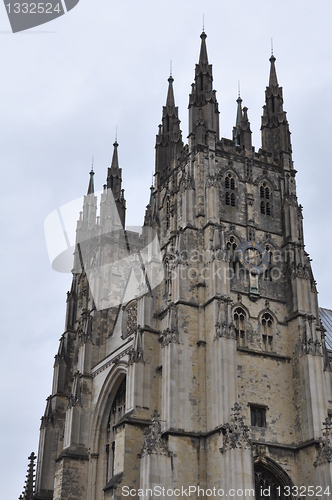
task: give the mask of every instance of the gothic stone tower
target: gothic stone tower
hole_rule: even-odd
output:
[[[332,437],[331,433],[332,389],[331,367],[318,312],[317,290],[303,238],[302,207],[298,204],[289,128],[283,105],[283,93],[277,79],[274,55],[270,59],[270,79],[266,89],[262,120],[262,148],[257,153],[252,146],[248,113],[239,96],[232,140],[219,138],[219,109],[206,47],[206,34],[202,32],[199,58],[189,99],[189,143],[184,146],[171,78],[156,142],[155,177],[141,235],[125,230],[125,202],[116,143],[98,218],[92,171],[78,227],[72,287],[68,293],[66,322],[54,366],[54,383],[41,424],[35,498],[61,500],[97,500],[126,497],[126,487],[144,491],[144,498],[156,498],[154,486],[172,489],[194,487],[223,489],[226,495],[234,487],[236,498],[245,498],[245,490],[255,489],[255,498],[263,498],[261,488],[271,487],[269,498],[286,498],[292,486],[313,487],[316,494],[332,485]],[[120,264],[134,247],[136,253],[134,271],[123,272]],[[164,278],[152,284],[161,262]],[[121,301],[115,299],[122,289]]]

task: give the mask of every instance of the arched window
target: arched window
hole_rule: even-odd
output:
[[[225,191],[226,189],[225,197],[225,201],[226,205],[233,207],[237,206],[236,205],[236,185],[235,178],[233,174],[229,172],[229,173],[226,174],[225,179]]]
[[[273,342],[274,324],[274,320],[270,313],[264,313],[261,320],[262,330],[262,341],[263,349],[266,351],[272,351],[273,349]]]
[[[260,190],[259,188],[261,202],[260,203],[260,213],[266,215],[271,216],[271,204],[269,200],[271,199],[271,193],[272,195],[270,188],[265,181],[264,183],[260,185]]]
[[[115,446],[116,442],[115,438],[116,434],[116,424],[118,423],[125,413],[126,385],[126,378],[124,378],[119,387],[116,393],[114,398],[109,415],[107,424],[106,449],[106,485],[114,475],[115,467]]]
[[[234,311],[233,316],[235,328],[236,337],[238,346],[244,346],[246,341],[246,314],[244,310],[240,307],[237,307]]]
[[[255,500],[283,500],[287,499],[294,500],[293,494],[287,495],[287,493],[292,493],[292,484],[290,479],[285,472],[281,470],[274,470],[278,467],[274,464],[272,472],[269,467],[257,462],[254,466],[255,490]]]

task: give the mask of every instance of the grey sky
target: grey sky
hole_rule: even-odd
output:
[[[2,278],[1,313],[1,452],[2,499],[18,498],[24,483],[28,456],[32,450],[38,451],[39,424],[51,387],[53,360],[64,325],[66,291],[70,288],[70,276],[58,274],[51,269],[45,244],[43,224],[50,211],[86,193],[92,154],[95,158],[95,189],[102,189],[111,157],[116,125],[118,129],[119,157],[127,203],[127,224],[133,225],[142,223],[154,166],[154,142],[166,97],[170,58],[173,62],[174,89],[184,138],[187,134],[187,113],[188,97],[199,52],[202,17],[204,13],[209,61],[213,64],[214,84],[219,102],[221,136],[230,138],[235,119],[238,79],[244,106],[248,106],[256,151],[260,146],[260,119],[269,72],[270,41],[273,36],[278,79],[284,90],[284,105],[291,129],[299,201],[304,207],[304,224],[306,247],[312,258],[321,306],[332,308],[330,254],[332,239],[330,228],[332,197],[331,138],[332,36],[331,23],[332,6],[330,1],[281,0],[277,3],[265,0],[201,1],[140,1],[82,0],[71,12],[50,23],[25,33],[11,34],[4,6],[0,4],[0,61],[2,72],[0,83],[1,190]]]

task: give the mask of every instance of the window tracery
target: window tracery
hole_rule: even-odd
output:
[[[246,342],[246,338],[247,320],[245,311],[240,307],[238,307],[234,310],[233,317],[235,328],[235,332],[238,346],[244,346]]]
[[[115,448],[116,424],[118,423],[125,413],[126,385],[126,378],[124,378],[119,387],[114,398],[109,415],[107,424],[106,451],[106,485],[114,475],[115,465]]]
[[[274,324],[274,320],[271,314],[267,313],[264,313],[261,319],[262,331],[262,341],[263,349],[266,351],[272,351],[273,349],[273,342]]]

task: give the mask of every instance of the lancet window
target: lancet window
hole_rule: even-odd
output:
[[[262,341],[263,349],[266,351],[272,351],[273,349],[273,342],[274,324],[274,320],[270,313],[264,313],[261,320],[262,330]]]
[[[125,413],[126,382],[126,378],[124,378],[119,387],[114,398],[109,415],[107,424],[106,453],[106,485],[114,475],[115,469],[115,454],[116,438],[115,440],[116,432],[116,424],[118,423]]]
[[[241,307],[237,307],[234,311],[233,316],[235,328],[236,337],[238,346],[244,346],[246,341],[246,326],[247,320],[245,311]]]
[[[236,185],[234,175],[231,173],[227,173],[225,177],[225,201],[226,205],[233,207],[237,206],[236,205]]]

